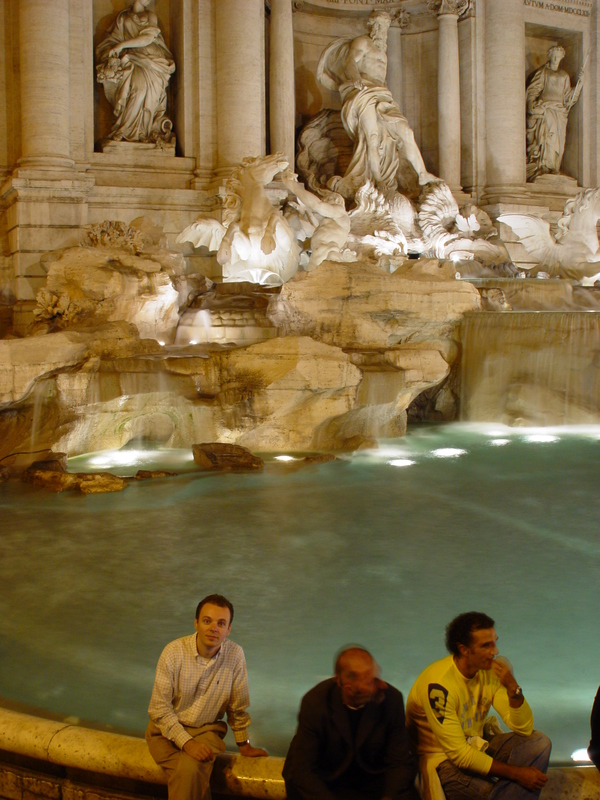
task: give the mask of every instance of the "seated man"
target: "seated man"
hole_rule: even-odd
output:
[[[503,798],[514,800],[534,800],[545,784],[551,744],[545,735],[533,730],[533,714],[506,658],[494,659],[498,652],[493,620],[481,612],[467,612],[451,621],[446,630],[446,645],[451,655],[430,665],[417,679],[407,698],[407,725],[417,742],[424,797],[428,800],[471,800]],[[492,704],[513,733],[503,733],[495,717],[486,718]]]
[[[408,744],[402,694],[378,678],[378,667],[370,653],[361,647],[352,646],[343,650],[336,660],[334,677],[319,683],[302,698],[297,731],[290,746],[283,770],[288,800],[383,800],[416,800],[414,781],[416,769]]]
[[[224,597],[214,593],[201,600],[196,609],[195,625],[196,633],[173,641],[165,647],[159,659],[149,709],[150,722],[146,731],[146,739],[151,755],[167,774],[169,800],[211,800],[209,781],[216,755],[225,750],[224,737],[228,727],[222,718],[226,714],[241,754],[245,756],[267,756],[266,751],[252,747],[247,737],[249,696],[245,658],[241,647],[227,639],[233,617],[233,605]]]

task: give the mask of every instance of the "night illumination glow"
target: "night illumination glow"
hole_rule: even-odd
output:
[[[396,467],[405,467],[413,465],[417,462],[409,459],[394,459],[389,461],[389,465]]]
[[[554,435],[548,434],[531,434],[524,437],[525,441],[533,443],[551,443],[559,441],[559,437]]]
[[[590,763],[591,761],[586,748],[581,748],[574,751],[571,755],[571,759],[576,762],[585,763]]]
[[[463,449],[455,448],[440,448],[432,451],[432,455],[439,458],[454,458],[458,457],[467,453],[467,451]]]
[[[298,460],[293,457],[288,455],[280,455],[275,457],[275,460],[287,462]]]

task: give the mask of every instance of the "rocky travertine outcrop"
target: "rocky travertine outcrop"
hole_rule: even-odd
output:
[[[246,447],[224,443],[200,443],[192,446],[194,460],[200,471],[249,471],[262,470],[265,462],[259,457],[254,455]]]
[[[269,316],[281,334],[307,335],[332,346],[358,351],[395,349],[409,343],[428,343],[431,349],[440,349],[448,339],[457,341],[457,328],[463,313],[480,309],[479,293],[471,284],[455,280],[452,265],[435,259],[408,260],[392,274],[388,274],[369,262],[345,263],[324,262],[313,273],[300,273],[282,287],[281,293],[270,302]]]
[[[101,279],[105,266],[94,266],[97,254],[105,258],[107,248],[91,251],[90,278],[104,294],[95,316],[63,331],[17,340],[1,340],[0,397],[0,458],[8,453],[49,448],[74,454],[106,449],[118,449],[131,442],[150,441],[165,447],[191,447],[193,442],[206,441],[241,445],[256,451],[301,451],[354,449],[375,444],[377,438],[402,435],[406,425],[406,409],[419,394],[444,382],[458,354],[458,326],[464,312],[480,308],[479,294],[472,285],[454,280],[450,265],[433,260],[406,261],[391,275],[368,262],[348,263],[324,262],[311,272],[299,274],[270,299],[269,313],[279,337],[244,348],[162,348],[154,338],[143,339],[132,321],[137,305],[117,301],[118,288],[123,286],[121,267],[113,289]],[[97,324],[109,307],[120,320]],[[55,263],[65,276],[71,256]],[[125,252],[121,262],[142,256]]]

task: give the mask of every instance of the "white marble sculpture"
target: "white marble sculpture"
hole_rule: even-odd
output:
[[[172,122],[166,115],[167,105],[167,87],[171,76],[175,70],[175,64],[159,28],[156,14],[147,10],[151,0],[135,0],[130,7],[120,12],[105,38],[96,50],[97,66],[97,81],[103,84],[105,94],[113,109],[115,123],[107,138],[117,141],[166,143],[171,140]]]
[[[568,118],[570,110],[576,103],[582,90],[585,65],[580,72],[576,86],[572,89],[569,75],[558,66],[566,54],[564,48],[560,45],[551,47],[548,51],[548,61],[534,73],[526,92],[527,114],[527,180],[532,181],[541,174],[559,174],[565,148]]]
[[[508,225],[517,235],[520,241],[542,270],[550,275],[591,283],[600,277],[600,248],[596,224],[600,219],[600,188],[584,190],[565,204],[562,218],[558,222],[558,231],[555,237],[551,235],[549,222],[535,216],[526,214],[504,214],[498,217],[498,222]]]
[[[369,180],[380,190],[389,195],[398,189],[398,178],[403,160],[408,160],[416,172],[421,185],[437,180],[426,168],[410,127],[385,83],[387,67],[387,33],[392,18],[386,11],[374,11],[369,20],[369,35],[336,39],[323,51],[317,70],[317,78],[327,89],[339,91],[342,101],[342,122],[348,135],[355,144],[352,159],[343,177],[335,176],[330,182],[330,187],[350,200],[354,198],[355,192]]]
[[[307,190],[298,180],[298,176],[289,169],[282,174],[282,183],[299,199],[295,206],[297,211],[305,217],[309,227],[304,227],[306,238],[310,238],[310,255],[304,267],[306,271],[311,271],[325,260],[336,261],[356,261],[357,255],[345,247],[350,233],[351,223],[342,195],[329,191],[323,199]]]
[[[178,236],[177,242],[191,242],[195,247],[206,246],[209,250],[217,252],[217,260],[222,268],[223,280],[227,282],[248,282],[271,286],[281,285],[292,277],[298,269],[300,252],[293,230],[278,208],[271,204],[264,187],[272,181],[275,175],[288,167],[288,161],[278,153],[264,157],[246,158],[227,180],[224,202],[223,223],[202,214]]]

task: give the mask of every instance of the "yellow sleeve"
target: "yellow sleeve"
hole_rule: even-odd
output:
[[[482,774],[488,774],[493,761],[491,757],[469,745],[461,726],[458,714],[460,699],[457,693],[443,683],[443,677],[441,683],[429,682],[422,685],[422,706],[431,729],[448,759],[456,766],[461,769],[467,769]]]
[[[529,736],[533,731],[533,713],[525,698],[522,705],[518,708],[513,708],[509,705],[509,701],[507,691],[505,687],[500,685],[493,698],[493,706],[498,712],[507,726],[513,731],[522,735]]]

